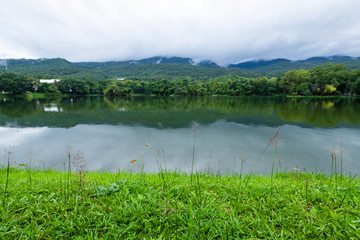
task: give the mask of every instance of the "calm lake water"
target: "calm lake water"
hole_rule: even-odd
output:
[[[360,98],[337,98],[321,99],[301,98],[297,99],[281,98],[249,97],[134,97],[130,99],[119,99],[111,100],[101,97],[90,97],[86,98],[72,98],[33,100],[27,100],[15,98],[0,98],[0,151],[10,147],[14,154],[13,160],[16,164],[29,162],[30,158],[35,159],[35,163],[41,167],[62,169],[66,160],[66,146],[71,146],[75,155],[86,161],[88,170],[101,170],[112,171],[133,169],[138,172],[140,159],[144,159],[145,171],[154,172],[158,170],[156,159],[169,169],[175,170],[188,171],[191,167],[194,140],[192,127],[195,122],[199,124],[199,130],[196,136],[195,161],[196,169],[221,174],[238,172],[243,161],[243,171],[248,172],[253,168],[256,173],[270,173],[273,160],[275,145],[270,145],[258,161],[259,157],[276,131],[280,131],[281,136],[276,146],[275,168],[291,170],[294,168],[320,171],[329,173],[331,168],[331,151],[337,152],[338,170],[342,158],[344,172],[353,174],[360,173]],[[132,165],[130,161],[134,159],[139,160]],[[6,163],[3,155],[0,163]]]

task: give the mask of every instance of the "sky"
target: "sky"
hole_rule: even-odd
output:
[[[356,57],[360,57],[360,0],[10,0],[0,0],[0,58],[48,58],[61,57],[73,62],[86,61],[136,60],[156,56],[169,56],[190,57],[196,61],[211,60],[221,65],[259,59],[287,58],[293,60],[304,59],[315,56],[346,55]]]

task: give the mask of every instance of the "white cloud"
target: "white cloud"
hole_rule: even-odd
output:
[[[9,57],[35,57],[63,57],[73,61],[138,59],[157,55],[191,57],[198,59],[210,59],[222,64],[240,61],[247,59],[284,57],[292,59],[299,59],[319,55],[347,54],[353,56],[360,56],[360,0],[305,0],[299,1],[275,0],[271,1],[263,0],[225,0],[221,1],[209,0],[188,1],[158,0],[99,1],[95,0],[80,1],[76,0],[26,0],[1,1],[0,16],[0,54]]]

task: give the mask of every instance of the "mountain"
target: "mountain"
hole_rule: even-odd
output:
[[[214,62],[209,60],[205,60],[207,61],[201,61],[195,64],[195,65],[208,68],[219,68],[221,67]]]
[[[231,68],[235,67],[238,68],[251,69],[255,69],[281,63],[286,63],[291,62],[291,60],[280,58],[279,59],[269,60],[259,60],[243,62],[238,64],[231,64],[227,67]]]
[[[193,61],[191,58],[172,57],[166,57],[156,56],[158,57],[154,57],[135,61],[130,61],[131,63],[140,64],[175,64],[188,65],[192,65]]]
[[[123,77],[135,80],[150,80],[148,81],[163,79],[183,79],[189,77],[195,80],[205,80],[226,75],[235,75],[254,78],[263,76],[272,77],[277,77],[281,76],[287,71],[295,69],[310,69],[316,66],[323,65],[329,62],[336,64],[342,64],[346,65],[348,69],[360,69],[360,57],[356,58],[346,56],[314,57],[304,60],[300,60],[294,61],[282,58],[270,60],[257,60],[244,62],[235,64],[231,64],[227,67],[221,67],[214,62],[209,60],[197,62],[190,58],[157,56],[149,58],[137,60],[98,62],[71,62],[61,58],[57,58],[49,59],[45,58],[39,59],[2,59],[0,63],[0,73],[6,71],[18,73],[25,73],[37,75],[38,78],[68,78],[85,79],[90,78],[96,80],[102,80],[110,78],[121,78]]]
[[[264,75],[247,70],[225,68],[219,67],[216,63],[209,61],[204,61],[197,63],[190,58],[170,57],[153,57],[145,59],[129,61],[90,62],[70,62],[62,58],[46,59],[6,59],[8,71],[18,73],[25,73],[38,75],[39,78],[52,78],[56,77],[61,78],[70,78],[85,79],[89,78],[97,80],[102,80],[110,78],[120,78],[124,77],[135,80],[147,80],[172,79],[183,79],[189,77],[195,80],[205,80],[226,75],[237,75],[245,77],[259,77]],[[6,71],[4,63],[0,68],[0,73]]]
[[[231,64],[227,67],[232,68],[236,68],[250,70],[255,72],[264,73],[275,75],[282,75],[286,72],[290,70],[299,69],[310,69],[316,66],[323,65],[327,63],[339,64],[343,64],[349,69],[360,69],[360,57],[356,58],[351,57],[347,56],[339,56],[323,57],[315,57],[309,58],[305,60],[300,60],[294,61],[286,59],[281,58],[272,60],[267,60],[249,61],[236,64]]]

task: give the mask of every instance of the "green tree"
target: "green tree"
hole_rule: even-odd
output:
[[[327,86],[326,84],[324,88],[324,92],[326,95],[330,95],[333,94],[336,90],[336,88],[332,85],[327,84]]]
[[[294,92],[296,92],[300,94],[304,94],[304,92],[308,89],[304,89],[305,85],[301,85],[310,82],[310,75],[309,71],[303,69],[301,70],[293,70],[286,72],[284,76],[281,78],[280,82],[280,86],[283,90],[286,93],[290,95]]]
[[[122,87],[117,84],[115,82],[106,87],[104,94],[106,96],[112,97],[127,96],[131,96],[133,90],[127,87]]]
[[[311,80],[314,84],[314,89],[316,93],[321,95],[326,94],[325,91],[325,86],[327,85],[331,85],[336,88],[341,84],[339,82],[343,82],[342,78],[346,79],[347,70],[345,65],[341,64],[337,64],[335,65],[331,63],[327,63],[327,64],[313,68],[310,70]]]
[[[22,94],[26,92],[26,91],[30,91],[30,92],[34,91],[33,84],[30,77],[26,75],[21,74],[9,73],[4,73],[0,75],[0,92],[2,91],[11,94]]]
[[[360,95],[360,78],[358,78],[352,85],[352,92],[355,94]]]

